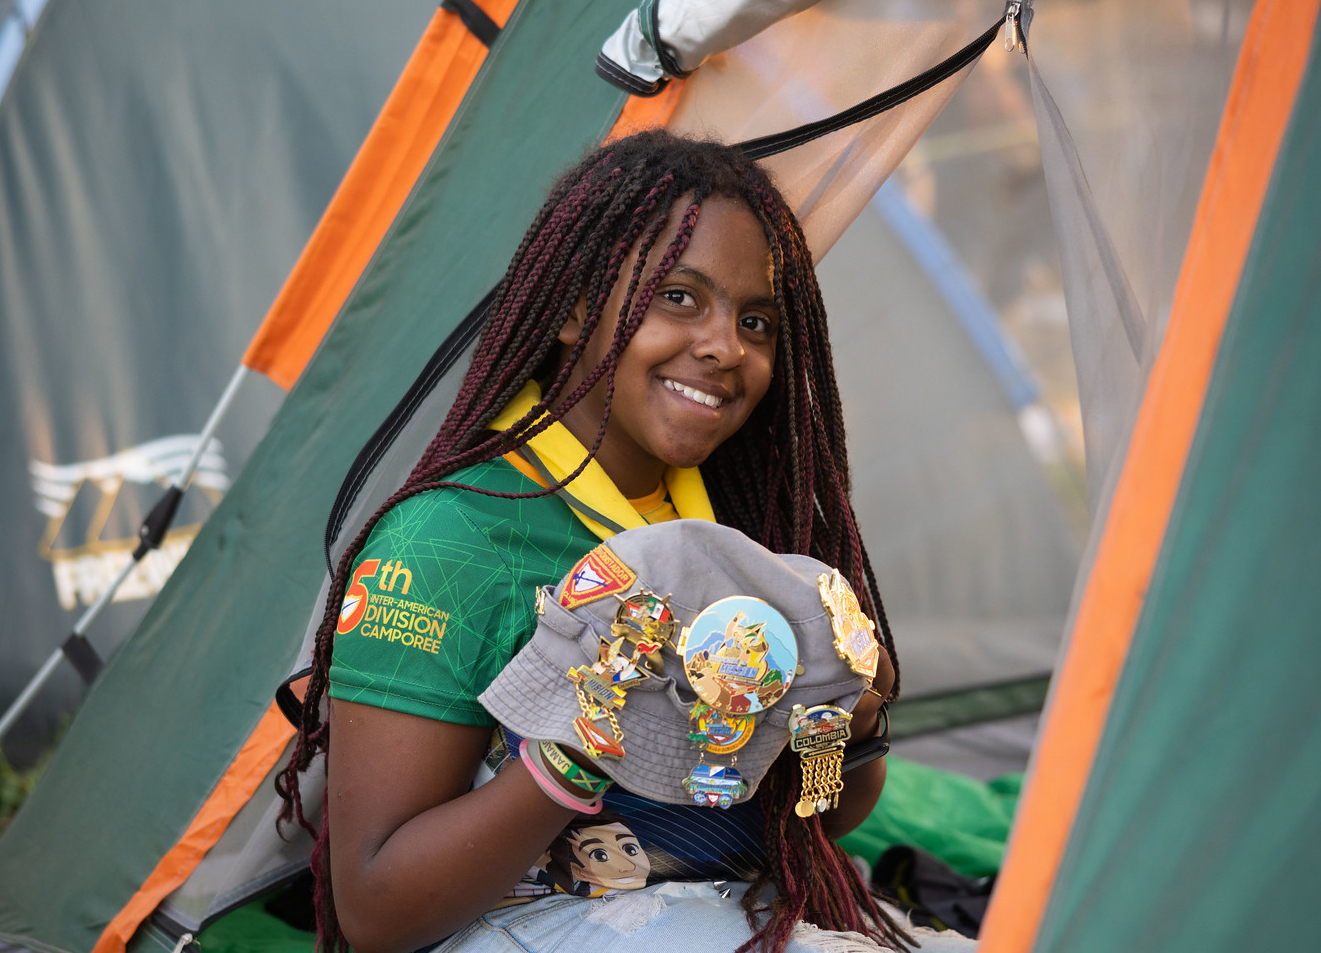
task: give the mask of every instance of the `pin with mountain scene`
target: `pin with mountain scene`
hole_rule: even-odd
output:
[[[782,614],[767,602],[749,596],[734,596],[716,601],[701,612],[681,634],[677,651],[682,657],[688,682],[699,700],[690,713],[690,738],[700,750],[699,761],[682,783],[697,804],[725,808],[744,795],[748,787],[736,769],[737,756],[727,765],[707,763],[707,754],[731,754],[747,743],[755,727],[755,715],[774,704],[790,686],[798,668],[798,649],[794,633]]]
[[[701,700],[717,711],[731,715],[753,715],[774,704],[790,686],[797,670],[798,650],[794,633],[781,613],[765,601],[747,596],[731,596],[717,601],[702,611],[682,633],[678,651],[684,661],[685,673],[693,690]]]

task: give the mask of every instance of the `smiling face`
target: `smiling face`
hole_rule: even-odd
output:
[[[573,852],[572,871],[575,879],[608,888],[624,890],[639,889],[645,886],[651,867],[648,857],[631,831],[622,822],[581,828],[569,835]]]
[[[742,201],[715,195],[704,200],[689,244],[659,286],[635,334],[619,358],[610,421],[596,459],[627,498],[643,497],[656,489],[667,466],[696,467],[742,426],[770,387],[780,319],[773,292],[771,255],[760,221]],[[565,393],[576,387],[608,352],[637,253],[627,257],[597,329],[571,375]],[[585,447],[593,443],[603,417],[606,386],[603,380],[563,417],[563,422]],[[643,284],[676,234],[689,198],[683,198],[671,210],[671,222],[656,241],[643,272]],[[580,334],[586,306],[581,304],[559,335],[562,343],[571,347]]]

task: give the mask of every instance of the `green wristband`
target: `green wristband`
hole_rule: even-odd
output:
[[[554,742],[540,741],[539,746],[547,765],[577,787],[596,796],[603,794],[613,783],[612,779],[599,776],[583,768],[576,763]]]

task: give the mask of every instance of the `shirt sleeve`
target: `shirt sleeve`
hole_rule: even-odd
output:
[[[455,504],[451,493],[436,491],[406,500],[389,511],[372,531],[353,570],[339,616],[329,677],[331,697],[460,724],[488,726],[495,723],[476,699],[530,636],[534,626],[534,592],[520,593],[505,559],[471,515]]]

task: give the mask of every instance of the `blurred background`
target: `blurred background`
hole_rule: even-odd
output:
[[[195,437],[325,207],[435,7],[415,0],[305,5],[240,3],[198,14],[158,3],[8,0],[0,15],[0,385],[6,554],[0,594],[9,622],[0,638],[0,707],[8,707],[128,558],[141,520],[197,442]],[[995,42],[889,180],[819,264],[850,427],[856,503],[900,648],[906,699],[963,699],[896,718],[898,752],[983,779],[1023,768],[1073,595],[1102,481],[1088,460],[1062,269],[1027,59]],[[1163,329],[1212,142],[1251,4],[1245,0],[1037,0],[1031,31],[1034,60],[1068,127],[1090,197],[1154,345]],[[285,394],[264,378],[252,378],[225,419],[171,533],[88,633],[94,649],[107,658],[133,628],[267,427]],[[87,688],[65,664],[2,741],[5,757],[19,769],[36,765]],[[996,21],[1004,6],[982,0],[915,0],[884,5],[898,20],[954,22],[959,45]],[[321,558],[315,530],[304,546],[309,560]]]

